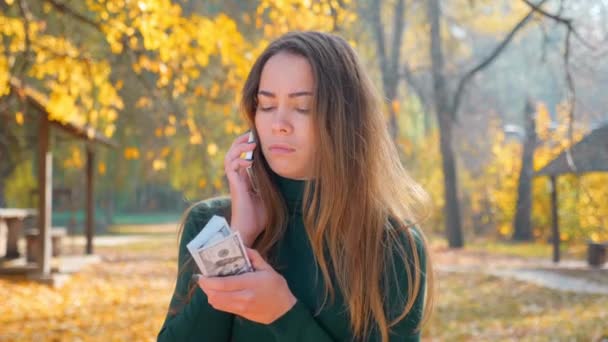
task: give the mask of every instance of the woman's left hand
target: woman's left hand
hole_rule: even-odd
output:
[[[270,266],[261,256],[258,252],[252,249],[246,248],[250,260],[255,271],[235,276],[206,278],[202,276],[197,283],[207,295],[209,304],[215,309],[235,314],[252,321],[264,324],[270,324],[283,315],[293,307],[297,300],[291,292],[285,279]]]

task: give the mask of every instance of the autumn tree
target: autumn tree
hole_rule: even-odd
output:
[[[118,141],[122,149],[118,152],[104,153],[98,167],[106,197],[114,198],[114,191],[130,196],[147,183],[169,184],[190,198],[211,195],[225,190],[220,158],[232,138],[246,129],[238,111],[238,94],[253,60],[272,39],[290,30],[309,29],[329,31],[344,28],[354,21],[354,15],[345,9],[349,1],[336,2],[332,1],[308,2],[304,1],[212,2],[153,0],[132,2],[117,0],[73,2],[13,0],[1,3],[0,28],[3,39],[0,49],[0,101],[3,121],[11,122],[11,128],[2,133],[2,141],[12,141],[10,135],[20,135],[15,126],[30,127],[38,119],[25,107],[19,115],[19,90],[10,86],[12,78],[33,87],[50,99],[48,108],[52,118],[92,126]],[[73,159],[76,150],[68,148],[58,154],[66,160]],[[0,156],[13,155],[15,151],[8,151],[4,142]],[[14,168],[1,171],[0,184]],[[65,167],[79,167],[78,163],[59,163]],[[18,160],[9,156],[3,160]]]

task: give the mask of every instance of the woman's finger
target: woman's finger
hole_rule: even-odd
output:
[[[264,259],[259,253],[257,250],[246,248],[246,252],[252,264],[252,265],[256,271],[269,270],[273,270],[273,269]]]
[[[240,158],[240,154],[251,151],[256,148],[256,144],[254,143],[244,143],[242,144],[238,144],[231,147],[227,153],[225,158],[225,162],[229,162],[237,158]]]
[[[229,292],[224,292],[209,290],[206,291],[207,297],[208,302],[214,309],[230,313],[239,315],[243,315],[246,311],[251,301],[242,299],[246,297],[242,294],[247,291]]]
[[[232,145],[231,147],[248,141],[249,133],[249,131],[238,137],[234,140]]]
[[[243,290],[248,289],[256,284],[258,280],[254,273],[247,273],[243,274],[223,277],[204,277],[199,279],[198,283],[201,288],[206,291],[231,292]]]
[[[227,173],[237,173],[240,169],[244,169],[252,165],[253,161],[250,161],[242,159],[236,159],[234,160],[228,164],[227,171],[226,169]]]
[[[234,191],[240,192],[245,191],[249,192],[249,187],[248,183],[245,169],[251,166],[253,162],[242,159],[235,159],[233,162],[226,166],[226,176],[228,180],[231,193]]]

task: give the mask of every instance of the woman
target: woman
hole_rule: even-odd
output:
[[[335,35],[316,32],[293,32],[285,35],[270,44],[256,61],[243,88],[242,109],[259,142],[248,144],[246,134],[236,139],[226,155],[225,170],[229,184],[232,209],[230,216],[231,227],[240,232],[255,271],[231,277],[204,278],[188,283],[188,278],[195,270],[191,262],[185,262],[187,253],[184,247],[206,224],[199,219],[206,207],[196,203],[187,213],[180,248],[180,273],[168,316],[158,336],[158,340],[323,342],[328,341],[416,341],[420,339],[420,326],[430,312],[432,280],[426,242],[417,225],[426,209],[427,195],[405,172],[387,130],[380,101],[356,54],[346,41]],[[256,186],[254,191],[246,170],[252,166]],[[254,162],[240,158],[241,154],[254,150]]]

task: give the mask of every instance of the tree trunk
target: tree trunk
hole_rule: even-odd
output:
[[[459,248],[464,246],[460,215],[460,206],[457,194],[457,178],[454,154],[451,143],[452,137],[453,113],[449,110],[449,105],[446,81],[444,73],[444,58],[441,44],[440,11],[439,0],[430,0],[427,2],[428,18],[430,23],[431,35],[431,51],[434,104],[440,130],[440,149],[442,157],[442,166],[444,177],[444,193],[445,199],[444,216],[446,233],[446,237],[450,248]]]
[[[5,180],[4,178],[0,178],[0,208],[3,208],[7,206],[6,204],[5,193]]]
[[[529,98],[526,102],[524,111],[525,129],[525,135],[523,143],[522,161],[519,178],[516,209],[513,225],[514,225],[514,233],[511,240],[520,241],[528,241],[532,240],[531,219],[532,193],[533,163],[533,158],[537,139],[536,134],[535,127],[534,108]]]
[[[16,167],[15,163],[11,162],[9,155],[10,151],[0,151],[0,160],[6,161],[6,164],[0,166],[0,208],[6,207],[7,205],[5,194],[6,184],[8,178],[13,172]],[[0,144],[0,148],[3,148],[2,144]]]
[[[370,4],[369,13],[364,13],[363,17],[368,18],[372,27],[376,44],[377,59],[379,64],[379,68],[381,72],[384,95],[389,114],[388,125],[388,129],[392,139],[397,146],[398,142],[399,127],[397,115],[398,114],[393,106],[393,102],[397,100],[398,96],[400,54],[405,24],[405,0],[397,0],[394,7],[393,28],[392,39],[389,50],[385,44],[385,34],[384,27],[386,26],[381,19],[382,0],[372,0]]]

